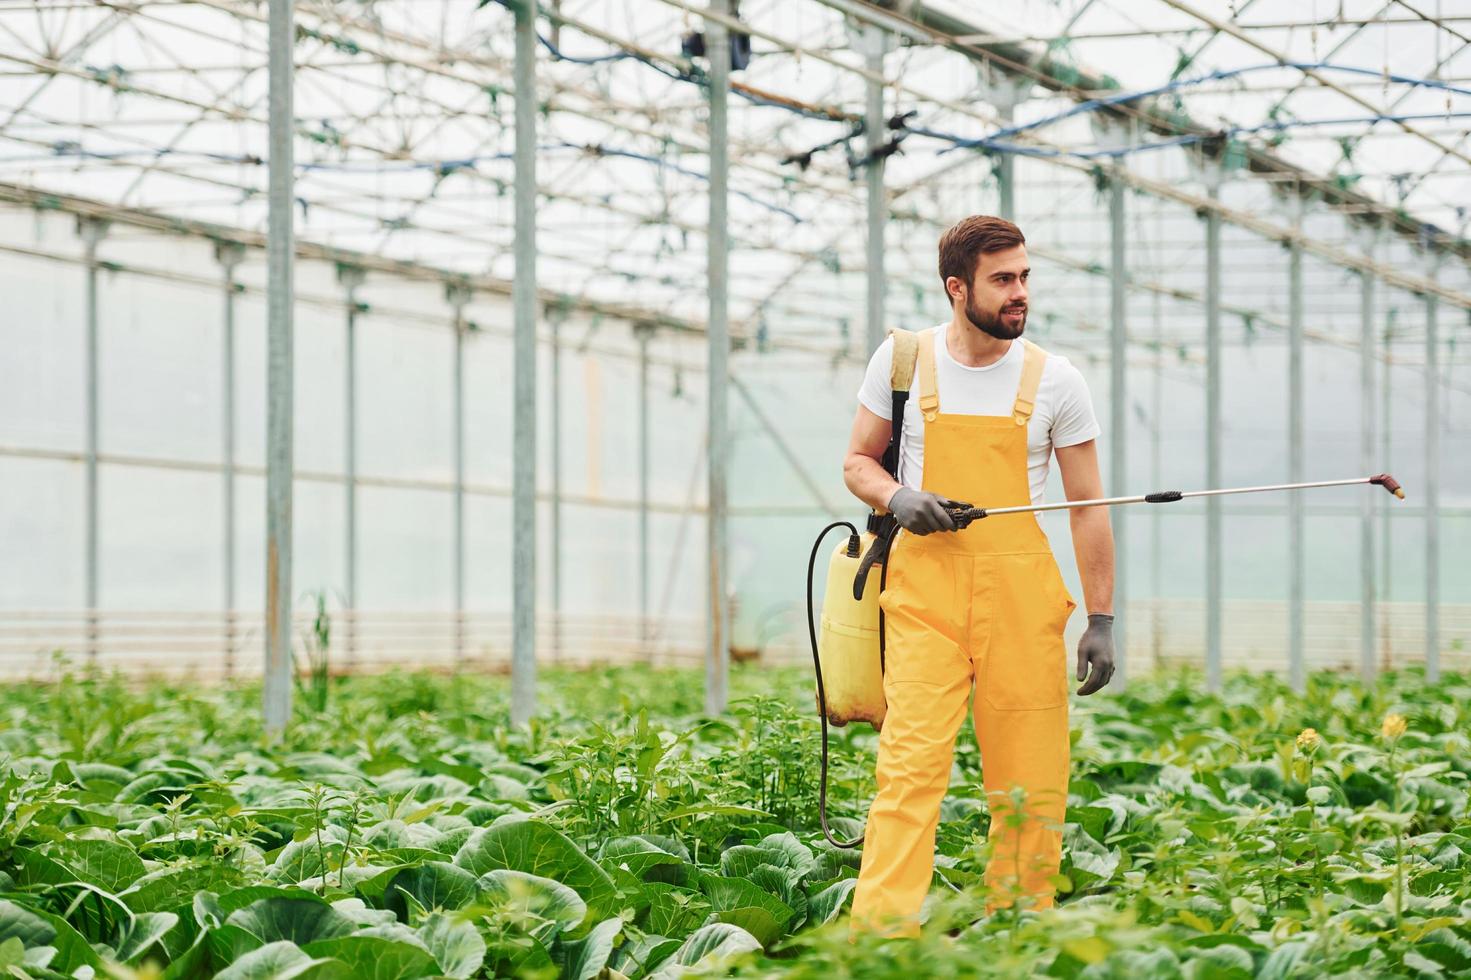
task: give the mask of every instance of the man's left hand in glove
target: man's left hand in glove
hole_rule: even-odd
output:
[[[1106,686],[1114,672],[1114,643],[1112,629],[1114,618],[1112,614],[1094,613],[1088,615],[1089,625],[1078,643],[1076,680],[1087,682],[1075,692],[1083,696],[1090,695]]]

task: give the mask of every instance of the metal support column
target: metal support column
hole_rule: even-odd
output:
[[[866,353],[871,354],[884,339],[885,257],[885,233],[887,214],[885,191],[885,160],[874,155],[884,143],[888,131],[884,108],[883,85],[870,78],[866,83],[866,106],[865,123],[866,145],[869,156],[866,173],[867,227],[867,294]],[[867,25],[864,29],[867,68],[882,77],[889,33],[874,25]]]
[[[349,671],[356,666],[358,626],[358,478],[357,455],[358,442],[357,355],[357,318],[365,309],[357,295],[366,278],[363,270],[357,267],[338,265],[338,282],[345,288],[347,309],[345,329],[344,380],[344,563],[345,647]]]
[[[650,621],[650,576],[649,495],[650,479],[649,412],[649,348],[653,330],[646,323],[635,326],[639,349],[639,399],[638,422],[639,466],[639,635],[641,656],[646,662],[652,660]]]
[[[1127,449],[1128,411],[1126,326],[1128,277],[1126,255],[1125,185],[1118,177],[1110,181],[1109,205],[1111,250],[1110,289],[1110,421],[1110,493],[1115,496],[1127,496]],[[1117,508],[1112,511],[1103,511],[1111,519],[1114,544],[1114,590],[1115,638],[1118,654],[1118,690],[1126,685],[1129,667],[1128,648],[1127,529],[1125,508]]]
[[[78,219],[77,230],[84,243],[86,278],[85,316],[86,320],[86,396],[85,437],[86,443],[85,536],[85,600],[87,612],[87,656],[90,664],[95,664],[98,655],[99,553],[99,490],[98,469],[100,412],[99,407],[98,266],[97,250],[108,229],[108,222],[92,219]]]
[[[720,19],[729,13],[729,0],[709,0],[708,9],[714,16],[705,20],[706,48],[710,63],[709,106],[710,175],[709,180],[708,275],[708,522],[709,592],[708,596],[705,711],[711,715],[721,714],[726,710],[729,643],[729,610],[727,592],[727,464],[729,451],[727,425],[727,363],[729,350],[727,296],[728,254],[727,197],[728,184],[727,101],[730,62],[727,30]]]
[[[998,188],[998,206],[999,216],[1009,221],[1015,221],[1015,157],[1011,152],[1000,151],[996,161],[996,176]],[[996,106],[1003,128],[1011,127],[1014,117],[1014,104],[1004,101]]]
[[[1393,471],[1397,466],[1392,451],[1393,429],[1393,383],[1394,325],[1393,316],[1385,316],[1380,337],[1382,344],[1382,355],[1376,368],[1379,373],[1379,413],[1377,423],[1379,434],[1379,454],[1375,464],[1378,472]],[[1380,602],[1390,603],[1393,599],[1393,530],[1394,508],[1379,507],[1377,519],[1379,538],[1378,559],[1379,573],[1377,581]],[[1386,666],[1393,666],[1395,653],[1391,635],[1392,625],[1390,615],[1377,616],[1378,651]]]
[[[1360,321],[1361,466],[1364,472],[1376,472],[1375,404],[1374,400],[1376,349],[1374,278],[1368,270],[1361,272]],[[1361,643],[1360,647],[1360,675],[1367,684],[1376,677],[1376,590],[1374,524],[1376,513],[1376,501],[1368,494],[1360,494],[1360,561],[1361,583],[1360,612]],[[1374,255],[1375,237],[1371,231],[1367,239],[1366,252],[1371,259]]]
[[[1151,475],[1150,486],[1163,486],[1162,448],[1163,380],[1164,340],[1160,293],[1155,291],[1151,293],[1154,349],[1155,353],[1152,378]],[[1162,648],[1162,569],[1163,559],[1162,508],[1150,508],[1151,538],[1151,667],[1158,667]],[[1156,242],[1163,241],[1160,222],[1156,222]]]
[[[293,271],[294,249],[293,208],[293,76],[294,32],[292,0],[268,0],[269,123],[268,231],[267,242],[268,282],[266,587],[266,627],[263,702],[265,733],[273,740],[283,733],[291,713],[292,542],[293,458]]]
[[[1218,211],[1213,207],[1205,213],[1206,230],[1206,487],[1221,487],[1221,219]],[[1222,528],[1221,497],[1206,497],[1206,658],[1207,690],[1219,693],[1222,685]],[[1218,202],[1220,177],[1217,163],[1211,162],[1207,175],[1209,197],[1212,204]]]
[[[537,0],[523,0],[513,6],[515,21],[515,225],[514,234],[515,266],[513,286],[514,352],[512,563],[513,597],[512,666],[512,723],[526,724],[536,711],[535,600],[536,503],[535,499],[536,403],[536,183],[535,170],[537,101],[535,72]]]
[[[453,455],[454,477],[453,502],[453,565],[454,635],[455,668],[460,669],[465,653],[465,522],[464,518],[465,476],[464,347],[465,337],[468,327],[463,308],[472,300],[472,291],[464,285],[450,284],[446,286],[446,299],[453,309],[454,349],[452,386],[453,398]]]
[[[222,496],[221,518],[222,534],[222,603],[224,672],[227,677],[234,677],[237,634],[236,543],[236,478],[235,323],[237,284],[235,272],[245,256],[244,247],[236,243],[219,242],[215,247],[215,256],[223,271],[223,326],[221,344],[221,394],[222,416],[221,434]]]
[[[1440,381],[1438,339],[1438,296],[1432,292],[1425,295],[1426,310],[1425,443],[1426,463],[1425,492],[1425,568],[1426,588],[1425,624],[1426,638],[1425,661],[1426,680],[1433,684],[1440,680],[1440,632],[1439,623],[1440,603],[1439,494],[1440,472]],[[1439,258],[1437,254],[1430,263],[1429,278],[1433,281],[1438,274]]]
[[[551,659],[553,663],[559,662],[562,654],[561,631],[562,601],[562,509],[563,495],[562,472],[562,406],[561,369],[562,365],[561,328],[566,316],[564,309],[556,308],[548,311],[551,345],[550,395],[551,409],[551,465],[550,540],[549,545],[551,592]]]
[[[1304,418],[1304,371],[1303,352],[1304,298],[1301,242],[1296,237],[1288,244],[1289,278],[1288,425],[1288,469],[1290,482],[1304,482],[1305,423]],[[1302,693],[1306,685],[1304,600],[1305,580],[1305,500],[1302,494],[1290,492],[1287,496],[1289,563],[1288,658],[1289,684],[1294,691]],[[1300,228],[1301,208],[1298,204],[1295,227]]]

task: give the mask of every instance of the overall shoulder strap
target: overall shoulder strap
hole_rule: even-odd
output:
[[[935,362],[935,331],[927,330],[919,335],[917,362],[919,405],[926,421],[932,421],[938,412],[939,402],[937,390]]]
[[[1021,378],[1013,411],[1013,415],[1018,425],[1025,425],[1033,412],[1047,352],[1029,340],[1022,338],[1025,352]]]

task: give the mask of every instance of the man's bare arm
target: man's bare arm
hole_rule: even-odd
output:
[[[863,502],[880,511],[884,510],[900,485],[882,466],[882,456],[889,442],[892,429],[891,422],[880,417],[861,404],[857,410],[844,463],[844,481],[848,489]]]
[[[1076,559],[1083,587],[1086,613],[1113,613],[1114,567],[1114,543],[1108,508],[1100,505],[1070,509],[1070,523]],[[1104,496],[1097,456],[1096,439],[1055,450],[1067,500],[1097,499]]]

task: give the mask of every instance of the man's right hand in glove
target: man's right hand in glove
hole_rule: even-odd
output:
[[[935,531],[955,531],[957,526],[945,507],[966,507],[970,506],[932,493],[902,487],[896,491],[887,504],[887,510],[893,514],[898,524],[909,532],[920,535],[926,535]]]

